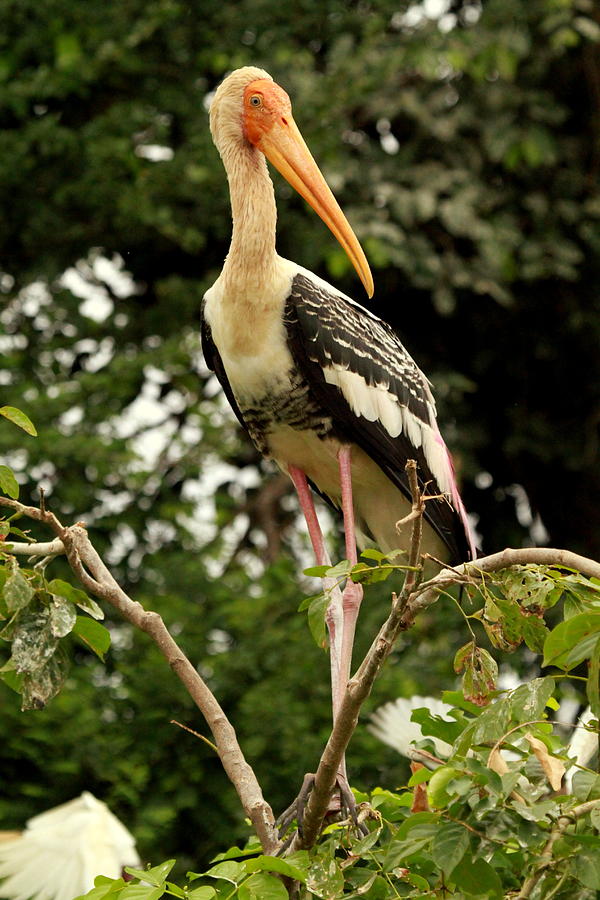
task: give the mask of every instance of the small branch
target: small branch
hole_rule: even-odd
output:
[[[418,485],[417,464],[415,460],[408,460],[405,466],[411,492],[413,524],[411,535],[411,540],[408,558],[408,563],[414,570],[407,573],[403,587],[402,592],[407,598],[420,579],[421,572],[419,569],[423,528],[423,516],[425,509],[425,502]]]
[[[60,539],[57,538],[49,542],[37,542],[27,543],[4,541],[0,543],[0,551],[4,551],[12,555],[21,555],[29,557],[44,557],[57,556],[65,553],[65,549]]]
[[[173,719],[170,722],[170,724],[174,724],[183,730],[191,734],[203,742],[207,745],[218,755],[218,749],[215,744],[203,735],[191,728]]]
[[[527,900],[531,895],[546,869],[553,863],[553,847],[570,825],[593,810],[600,808],[600,799],[595,799],[581,804],[558,818],[552,829],[548,840],[539,857],[533,873],[527,878],[515,900]]]
[[[204,716],[212,732],[219,757],[228,776],[237,792],[245,812],[252,822],[266,855],[275,853],[280,845],[271,808],[264,799],[254,772],[245,759],[232,726],[213,694],[171,635],[160,616],[152,611],[146,611],[138,602],[134,601],[120,588],[91,543],[84,527],[80,524],[66,527],[49,511],[26,506],[8,498],[0,497],[0,503],[50,527],[61,543],[71,568],[88,591],[111,605],[130,623],[147,634],[153,640]]]
[[[567,550],[541,547],[532,548],[514,549],[507,548],[502,551],[457,567],[455,571],[460,573],[462,569],[469,574],[475,574],[479,571],[488,572],[493,572],[516,565],[525,565],[530,564],[552,566],[574,569],[589,578],[600,578],[600,563]]]

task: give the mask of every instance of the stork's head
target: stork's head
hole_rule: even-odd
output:
[[[354,266],[369,296],[373,295],[373,280],[365,254],[312,156],[293,119],[289,96],[264,70],[254,67],[245,67],[235,71],[225,78],[215,93],[210,110],[210,125],[213,139],[226,165],[230,154],[238,152],[263,153],[290,184],[309,204],[328,226],[343,248]]]

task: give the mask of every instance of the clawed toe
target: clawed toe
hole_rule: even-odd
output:
[[[359,819],[359,814],[355,799],[345,776],[338,775],[336,779],[336,786],[331,798],[329,806],[324,819],[325,823],[347,819],[362,837],[369,833],[365,823]],[[303,830],[304,814],[309,797],[314,785],[315,777],[314,773],[307,773],[304,778],[299,794],[293,802],[279,817],[276,822],[281,840],[286,835],[291,824],[295,819],[298,835],[302,838]],[[285,841],[282,851],[288,847],[293,838],[293,834]]]

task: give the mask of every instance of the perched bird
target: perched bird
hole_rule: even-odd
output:
[[[99,874],[118,879],[124,866],[136,866],[140,864],[133,837],[102,801],[86,791],[80,797],[38,815],[29,820],[21,836],[0,843],[0,897],[4,900],[70,900],[89,891],[94,885],[94,878]]]
[[[295,484],[318,564],[329,562],[308,483],[343,512],[347,559],[357,561],[356,543],[375,542],[384,552],[407,544],[411,533],[399,534],[395,524],[411,509],[405,462],[414,458],[427,493],[440,496],[426,504],[423,549],[454,564],[474,556],[468,522],[458,492],[451,459],[439,431],[430,385],[389,325],[302,266],[278,256],[275,245],[276,207],[267,158],[323,219],[351,260],[369,296],[373,294],[373,280],[364,252],[311,155],[293,119],[288,95],[264,70],[246,66],[228,75],[216,90],[210,109],[210,129],[228,176],[233,222],[231,245],[220,276],[203,298],[202,339],[206,363],[215,372],[237,417],[263,456],[273,459]],[[334,717],[349,675],[356,619],[363,589],[349,580],[342,594],[333,590],[327,620],[330,637]]]

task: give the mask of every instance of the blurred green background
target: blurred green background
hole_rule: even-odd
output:
[[[201,357],[198,325],[200,300],[218,273],[229,244],[230,216],[225,175],[209,135],[207,113],[211,93],[227,71],[247,63],[265,67],[290,94],[299,126],[367,251],[376,281],[372,310],[392,322],[435,387],[443,433],[454,452],[466,506],[476,515],[485,551],[544,542],[597,557],[600,532],[599,499],[600,13],[592,0],[426,0],[422,3],[300,0],[292,8],[265,0],[128,0],[116,1],[0,0],[0,64],[0,397],[31,415],[40,437],[20,438],[8,423],[0,429],[0,459],[19,474],[24,502],[36,502],[42,485],[51,508],[67,522],[83,519],[113,572],[131,596],[162,614],[237,726],[241,743],[276,811],[285,807],[316,762],[329,728],[328,659],[314,644],[297,606],[316,585],[298,574],[311,558],[290,487],[244,438]],[[0,828],[22,827],[25,819],[88,788],[106,801],[135,833],[143,858],[156,861],[176,854],[191,865],[243,838],[245,827],[236,797],[209,748],[168,722],[173,718],[203,731],[199,715],[147,641],[116,621],[107,667],[80,651],[63,693],[45,711],[20,713],[18,697],[1,684]],[[452,687],[451,657],[465,636],[449,602],[432,608],[396,650],[367,708],[400,695]],[[276,177],[279,210],[278,249],[364,302],[362,288],[337,244],[314,214]],[[395,786],[406,776],[403,762],[360,727],[348,753],[352,784]],[[359,648],[365,649],[385,612],[390,589],[370,590],[361,618]],[[514,668],[526,674],[533,661],[521,655]],[[68,577],[60,561],[52,565],[53,577]]]

